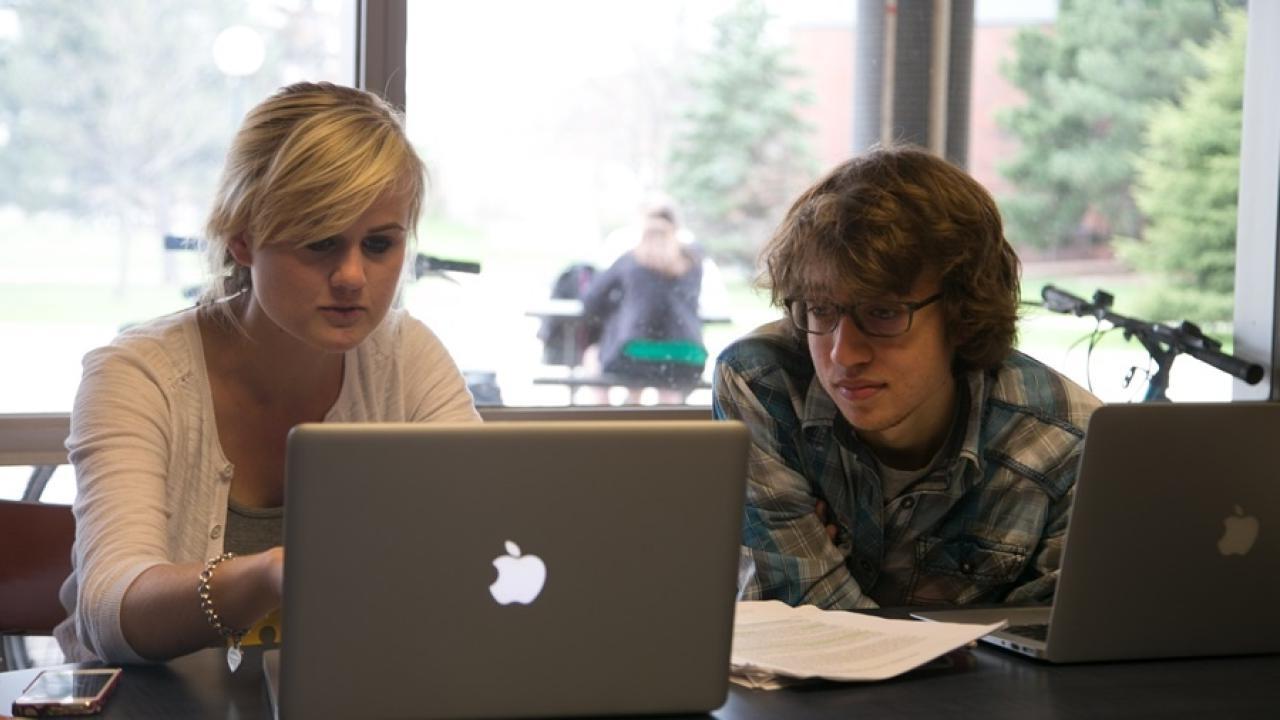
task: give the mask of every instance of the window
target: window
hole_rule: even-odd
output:
[[[1024,261],[1024,300],[1038,301],[1044,286],[1052,283],[1090,302],[1099,289],[1114,297],[1113,313],[1176,326],[1187,319],[1232,352],[1238,182],[1247,17],[1241,3],[1173,2],[1157,7],[1142,3],[1078,2],[1036,12],[1034,4],[1017,7],[1018,15],[1004,15],[1006,3],[979,3],[974,48],[970,169],[1000,200],[1008,235]],[[1141,401],[1155,365],[1136,339],[1126,340],[1119,329],[1094,338],[1094,319],[1029,309],[1021,326],[1021,349],[1061,370],[1108,401]],[[1173,400],[1230,400],[1233,377],[1187,355],[1174,361],[1167,395]]]
[[[639,205],[662,192],[680,209],[684,240],[705,250],[703,341],[711,358],[731,340],[781,314],[752,288],[755,252],[797,191],[853,151],[854,87],[859,77],[857,3],[691,0],[624,2],[482,0],[472,3],[406,3],[404,63],[362,80],[375,90],[404,84],[410,132],[432,171],[432,192],[418,250],[440,259],[479,262],[482,272],[433,271],[405,288],[404,303],[437,330],[480,391],[490,386],[506,405],[554,405],[604,399],[562,383],[571,373],[539,334],[562,305],[550,303],[556,280],[576,264],[603,269],[634,242]],[[0,2],[0,273],[0,413],[68,411],[79,378],[79,357],[129,324],[188,305],[186,290],[202,279],[198,253],[171,248],[198,234],[229,136],[245,109],[283,83],[305,78],[354,83],[357,2],[250,0],[202,3]],[[1114,294],[1116,312],[1161,321],[1193,320],[1231,349],[1233,303],[1220,271],[1204,282],[1157,247],[1160,197],[1159,182],[1212,182],[1214,201],[1234,203],[1231,167],[1239,107],[1188,100],[1196,87],[1220,100],[1240,77],[1240,2],[1172,3],[1155,18],[1139,4],[977,1],[974,12],[967,168],[1000,199],[1025,265],[1025,297],[1033,301],[1047,282],[1089,298],[1098,287]],[[1085,362],[1090,320],[1028,309],[1020,346],[1113,401],[1139,396],[1146,362],[1139,347],[1111,332]],[[1175,363],[1170,395],[1176,399],[1227,399],[1232,379],[1189,357]],[[1212,173],[1182,170],[1161,151],[1200,137],[1198,111],[1213,111],[1214,146],[1186,148],[1211,159]],[[1114,175],[1126,183],[1100,188],[1078,140],[1112,135],[1122,140],[1090,155],[1129,162]],[[1139,65],[1162,73],[1138,104],[1126,89]],[[1125,101],[1114,117],[1069,111],[1099,97]],[[1179,306],[1156,292],[1192,286],[1215,296]],[[1233,213],[1219,202],[1195,225],[1232,225]],[[1274,262],[1274,237],[1240,250]],[[1091,193],[1043,194],[1074,176]],[[1044,52],[1051,46],[1079,62],[1057,67]],[[1038,137],[1028,130],[1038,124],[1060,128],[1057,137]],[[705,406],[710,391],[700,386],[685,401]],[[1214,245],[1219,271],[1235,247]],[[1132,365],[1139,367],[1133,387],[1120,385]],[[1270,287],[1263,329],[1273,326]],[[1026,107],[1058,114],[1028,119]],[[1274,16],[1254,7],[1247,22]],[[611,401],[636,400],[614,390]],[[743,163],[744,149],[762,161]],[[640,403],[663,399],[646,391]]]
[[[730,340],[779,315],[752,287],[755,252],[797,191],[854,151],[855,84],[869,68],[859,66],[856,4],[719,1],[609,4],[557,0],[535,4],[491,0],[458,6],[409,3],[406,91],[410,130],[435,174],[431,216],[421,235],[423,251],[481,262],[480,275],[420,283],[406,294],[410,307],[440,331],[464,368],[493,376],[507,405],[557,404],[584,397],[546,382],[584,369],[548,366],[538,316],[560,272],[581,263],[606,268],[630,243],[625,235],[647,193],[664,192],[683,209],[693,236],[718,264],[728,323],[705,326],[704,339],[712,357]],[[1113,294],[1115,313],[1161,322],[1193,321],[1231,350],[1235,207],[1243,70],[1244,10],[1234,3],[1182,3],[1160,11],[1125,3],[1012,3],[991,1],[975,3],[967,168],[996,195],[1024,264],[1024,298],[1035,303],[1048,283],[1091,299],[1096,288]],[[1142,346],[1111,331],[1092,343],[1093,321],[1028,307],[1019,346],[1111,401],[1140,399],[1150,367]],[[1170,397],[1189,400],[1230,398],[1232,378],[1188,356],[1174,364]],[[752,176],[770,190],[762,198],[735,194],[750,177],[738,169],[752,161],[767,169]],[[688,161],[723,181],[686,182]],[[727,116],[768,128],[762,135],[744,134]],[[770,147],[786,147],[789,163],[770,164]],[[758,216],[739,222],[750,202],[765,206]],[[698,390],[687,401],[705,404],[710,395]],[[1202,129],[1208,121],[1218,134],[1208,143]],[[907,47],[900,52],[928,54],[928,47]]]
[[[285,0],[198,3],[46,0],[0,3],[0,178],[0,319],[4,350],[0,355],[0,413],[67,412],[80,377],[80,358],[86,351],[109,341],[123,326],[190,305],[186,290],[202,280],[201,260],[197,252],[170,249],[199,234],[231,134],[248,108],[280,85],[302,79],[324,79],[350,84],[354,77],[354,5],[346,2],[293,2]]]
[[[732,339],[780,314],[750,288],[754,253],[793,196],[820,172],[806,115],[810,104],[788,35],[790,25],[759,4],[721,1],[600,3],[570,0],[531,3],[491,0],[469,3],[408,3],[405,85],[409,129],[433,174],[429,216],[419,235],[422,252],[481,263],[479,275],[421,280],[406,291],[406,304],[440,334],[464,370],[494,378],[504,403],[523,406],[606,401],[607,388],[576,387],[567,380],[599,377],[611,364],[581,356],[585,329],[570,319],[579,290],[640,240],[641,207],[661,195],[674,207],[681,240],[702,250],[699,314],[706,321],[700,338],[708,355],[701,385],[686,396],[689,403],[709,405],[710,360]],[[851,10],[835,7],[834,21],[847,30]],[[651,389],[631,398],[649,405],[662,397]],[[709,180],[695,176],[714,165],[722,175]],[[740,185],[759,183],[762,192],[742,193]],[[626,393],[615,387],[612,401],[623,402]],[[724,136],[709,144],[704,138],[717,130]],[[754,109],[773,104],[775,116]],[[714,125],[727,114],[738,121]]]

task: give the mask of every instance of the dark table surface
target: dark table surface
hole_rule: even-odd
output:
[[[963,670],[919,671],[889,681],[864,684],[818,684],[773,691],[760,691],[731,686],[726,704],[712,714],[721,720],[781,718],[1056,718],[1280,718],[1280,655],[1252,657],[1124,662],[1054,666],[983,647],[971,651],[973,666]],[[249,649],[243,666],[233,675],[226,670],[224,650],[210,649],[157,666],[127,666],[102,718],[268,718],[270,710],[264,686],[260,651]],[[40,670],[29,669],[0,673],[0,714],[8,712],[12,701]]]

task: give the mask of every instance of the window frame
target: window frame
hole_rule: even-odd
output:
[[[1234,348],[1237,353],[1261,364],[1267,370],[1263,381],[1251,386],[1238,379],[1233,382],[1233,401],[1276,400],[1279,387],[1276,366],[1280,353],[1280,185],[1280,101],[1271,90],[1280,86],[1280,46],[1270,40],[1280,35],[1280,4],[1269,2],[1250,2],[1247,7],[1248,19],[1243,104],[1243,116],[1238,203],[1235,287]]]

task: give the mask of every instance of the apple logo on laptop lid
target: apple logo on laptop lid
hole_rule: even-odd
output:
[[[1258,520],[1255,516],[1245,515],[1241,506],[1237,505],[1234,508],[1234,515],[1228,515],[1224,520],[1224,532],[1218,543],[1219,552],[1224,556],[1233,555],[1245,555],[1253,546],[1259,533],[1260,525]]]
[[[498,573],[496,581],[489,587],[490,593],[499,604],[506,605],[512,603],[529,604],[539,595],[545,583],[547,573],[545,563],[537,555],[522,555],[520,548],[514,541],[506,540],[505,547],[507,554],[498,557],[492,562]]]

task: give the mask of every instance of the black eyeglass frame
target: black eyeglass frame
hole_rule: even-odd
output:
[[[795,308],[797,304],[806,306],[805,312],[806,316],[808,301],[800,299],[788,299],[785,303],[788,319],[800,331],[813,335],[827,335],[835,331],[841,317],[849,317],[862,333],[871,337],[885,338],[901,336],[909,332],[913,324],[914,314],[919,310],[943,298],[943,293],[939,292],[922,300],[917,301],[871,300],[857,302],[850,305],[841,305],[829,304],[836,312],[836,320],[829,329],[820,331],[807,328],[798,321]],[[906,326],[899,332],[889,334],[874,332],[865,327],[858,312],[859,308],[870,304],[899,306],[907,311]]]

